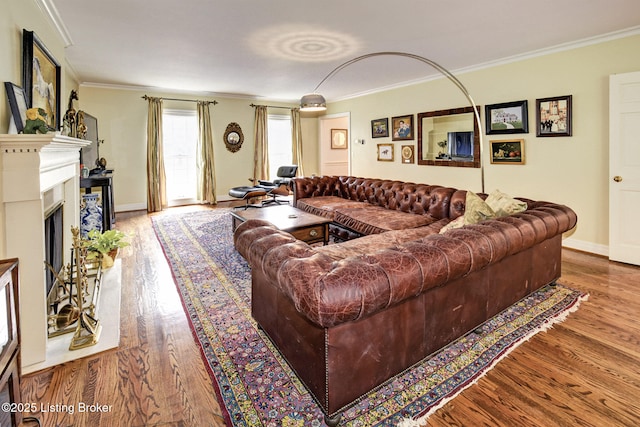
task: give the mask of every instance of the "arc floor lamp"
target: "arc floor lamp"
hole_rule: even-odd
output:
[[[326,110],[326,100],[318,91],[321,85],[343,69],[357,62],[370,58],[380,56],[397,56],[409,58],[425,63],[438,71],[449,79],[464,95],[473,108],[475,121],[476,119],[479,134],[480,150],[480,163],[481,185],[482,191],[484,194],[484,180],[483,151],[484,147],[483,136],[481,121],[479,112],[475,102],[467,89],[461,81],[448,70],[437,63],[427,58],[417,55],[409,53],[393,51],[383,51],[366,54],[349,60],[339,65],[323,78],[315,88],[312,93],[304,95],[301,99],[300,104],[300,111],[322,111]]]

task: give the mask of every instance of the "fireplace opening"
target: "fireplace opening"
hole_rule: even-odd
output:
[[[63,250],[63,204],[61,201],[45,214],[44,228],[45,230],[45,262],[49,264],[55,272],[62,276],[63,265],[64,261]],[[45,266],[46,292],[48,296],[55,283],[56,279],[53,271]]]

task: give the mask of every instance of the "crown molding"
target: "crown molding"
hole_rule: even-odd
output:
[[[186,95],[187,94],[195,96],[217,97],[231,99],[239,99],[257,101],[280,102],[288,104],[293,103],[298,103],[300,100],[292,99],[277,99],[256,95],[236,93],[215,92],[205,91],[199,91],[176,89],[152,86],[140,85],[130,85],[103,83],[91,82],[83,82],[78,86],[82,87],[102,89],[108,89],[132,91],[142,92],[143,91],[151,91],[155,93],[170,93]]]
[[[73,41],[71,37],[69,32],[52,0],[34,0],[35,2],[40,8],[43,13],[50,21],[62,39],[64,43],[65,48],[73,45]]]
[[[457,76],[463,74],[512,63],[543,56],[611,41],[628,37],[636,36],[640,34],[640,26],[633,27],[600,35],[582,39],[524,53],[482,63],[467,67],[457,69],[450,71]],[[375,94],[390,90],[398,89],[439,79],[446,77],[441,74],[436,74],[428,77],[406,81],[395,84],[356,93],[331,100],[330,102],[337,102],[357,98],[362,96]]]

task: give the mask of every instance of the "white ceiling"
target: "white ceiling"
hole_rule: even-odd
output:
[[[82,84],[91,84],[151,88],[173,91],[256,97],[272,100],[294,101],[312,90],[334,67],[351,58],[376,51],[402,51],[427,57],[455,73],[497,62],[605,37],[640,33],[640,0],[512,0],[490,1],[466,0],[396,0],[389,2],[366,0],[183,0],[38,0],[69,40],[65,58]],[[405,58],[385,56],[364,60],[342,71],[323,85],[320,91],[330,100],[427,79],[439,73],[422,63]]]

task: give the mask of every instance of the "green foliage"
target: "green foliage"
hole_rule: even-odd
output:
[[[112,250],[129,246],[128,242],[124,240],[126,236],[123,232],[116,230],[108,230],[104,232],[100,232],[97,230],[91,230],[88,234],[88,239],[86,242],[86,246],[89,251],[99,252],[104,255],[109,253]]]

